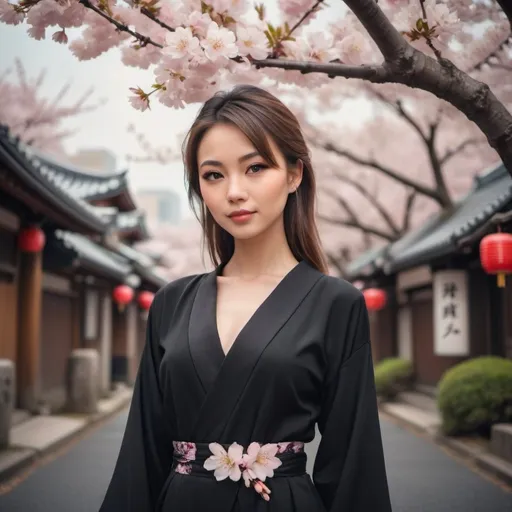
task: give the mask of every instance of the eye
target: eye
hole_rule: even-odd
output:
[[[252,171],[252,173],[258,173],[267,168],[267,167],[269,167],[264,164],[254,164],[249,167],[248,171]]]
[[[210,181],[213,181],[222,178],[222,174],[218,172],[214,171],[209,171],[205,173],[202,175],[203,179]]]

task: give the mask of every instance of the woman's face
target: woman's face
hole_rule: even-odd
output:
[[[269,139],[270,147],[279,166],[273,167],[261,157],[249,139],[237,127],[227,124],[217,124],[207,131],[198,148],[198,164],[200,189],[204,202],[216,222],[236,239],[248,239],[260,235],[281,221],[288,195],[299,186],[302,176],[302,163],[295,169],[288,169],[285,159],[273,141]]]

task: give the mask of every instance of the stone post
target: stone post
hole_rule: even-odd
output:
[[[15,369],[14,364],[11,360],[5,359],[0,359],[0,449],[6,448],[9,444],[9,435],[11,424],[12,413],[15,401]]]
[[[97,412],[98,397],[99,385],[98,387],[99,371],[99,358],[97,350],[93,349],[76,349],[71,352],[68,360],[67,383],[67,390],[68,394],[67,407],[68,411],[77,413],[90,414]]]

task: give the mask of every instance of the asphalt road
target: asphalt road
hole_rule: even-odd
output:
[[[512,512],[512,494],[479,475],[429,441],[384,419],[382,425],[388,474],[394,512]],[[9,491],[0,496],[0,512],[97,512],[107,487],[119,448],[127,414],[124,412],[90,433],[44,464],[38,466]],[[314,453],[316,443],[311,443],[307,450]]]

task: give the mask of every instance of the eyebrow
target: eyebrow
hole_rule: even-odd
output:
[[[256,151],[249,153],[239,158],[238,161],[241,163],[252,158],[260,155],[259,151]],[[200,167],[207,165],[222,167],[223,164],[219,161],[215,160],[206,160],[201,163]]]

